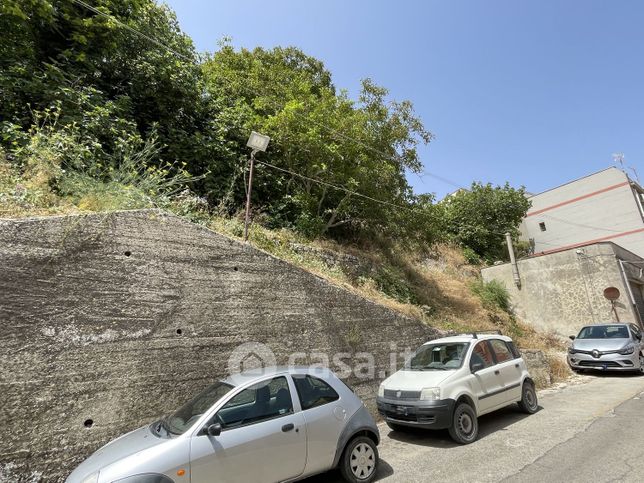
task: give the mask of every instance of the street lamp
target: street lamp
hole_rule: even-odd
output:
[[[247,242],[248,238],[248,230],[250,211],[252,180],[254,168],[254,158],[256,153],[260,151],[263,152],[267,149],[270,139],[269,137],[256,132],[252,131],[246,145],[252,149],[249,164],[249,176],[247,194],[244,233],[244,241]]]

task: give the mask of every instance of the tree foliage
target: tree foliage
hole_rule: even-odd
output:
[[[89,176],[88,166],[102,166],[115,172],[127,171],[125,150],[137,145],[146,150],[140,161],[173,179],[179,172],[191,179],[191,189],[213,208],[235,215],[242,207],[245,197],[246,140],[251,129],[271,136],[269,151],[259,154],[253,194],[254,220],[270,227],[291,227],[309,236],[330,236],[340,239],[371,239],[382,236],[400,243],[431,243],[448,235],[486,257],[496,256],[500,239],[493,231],[514,230],[524,209],[517,191],[475,185],[471,192],[450,199],[448,203],[436,203],[432,195],[414,195],[405,175],[422,170],[417,148],[433,139],[408,101],[390,101],[388,90],[365,78],[357,100],[337,88],[323,63],[294,47],[266,49],[236,50],[225,39],[214,54],[197,55],[191,39],[180,30],[176,17],[168,7],[151,0],[93,0],[90,4],[105,15],[100,15],[71,0],[4,0],[0,5],[0,124],[7,161],[17,163],[24,158],[17,154],[29,144],[35,118],[55,109],[56,127],[46,130],[55,140],[55,129],[74,133],[75,142],[90,156],[71,168]]]
[[[518,228],[530,205],[523,187],[516,189],[507,184],[503,186],[495,186],[474,182],[469,190],[460,190],[447,198],[443,201],[446,229],[452,238],[458,243],[473,250],[478,255],[489,261],[507,258],[507,250],[505,246],[505,233],[509,232],[515,240],[519,235]]]
[[[204,72],[209,93],[214,98],[227,100],[225,108],[241,121],[243,136],[252,128],[271,136],[271,148],[261,159],[286,171],[279,171],[259,164],[256,195],[274,224],[295,226],[313,235],[325,234],[330,231],[346,234],[387,229],[397,224],[397,205],[406,207],[416,201],[405,177],[405,170],[418,172],[421,167],[416,148],[419,143],[429,142],[431,137],[415,114],[409,102],[386,102],[387,91],[368,79],[363,82],[358,102],[351,101],[344,91],[337,92],[330,75],[321,62],[292,47],[236,51],[225,43],[221,49],[204,63]],[[336,189],[329,185],[343,187],[347,190]],[[311,179],[324,181],[324,186]],[[358,196],[350,192],[357,192],[365,196]],[[375,202],[367,197],[385,202]]]

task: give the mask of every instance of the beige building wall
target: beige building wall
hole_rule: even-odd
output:
[[[518,268],[521,279],[521,288],[514,285],[511,264],[504,264],[482,269],[482,276],[485,281],[496,280],[504,284],[510,293],[512,306],[517,316],[538,329],[566,336],[576,334],[582,326],[593,323],[617,321],[610,302],[603,297],[603,290],[608,287],[617,287],[622,294],[616,304],[617,315],[622,322],[639,322],[639,316],[630,296],[618,259],[629,261],[623,265],[632,290],[643,286],[644,278],[639,268],[644,268],[643,259],[611,243],[599,243],[593,245],[530,258],[518,262]]]
[[[641,188],[622,171],[616,168],[609,168],[602,171],[530,197],[532,205],[521,226],[522,239],[527,240],[533,239],[535,244],[534,253],[550,253],[554,251],[602,241],[611,241],[644,258],[644,211],[642,207],[642,199]]]

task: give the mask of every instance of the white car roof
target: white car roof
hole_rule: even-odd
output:
[[[502,335],[498,334],[480,333],[476,334],[472,333],[470,334],[461,334],[427,341],[424,345],[440,343],[470,342],[480,340],[499,339],[508,342],[512,342],[512,338]]]

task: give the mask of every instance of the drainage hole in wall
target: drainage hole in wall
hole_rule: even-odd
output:
[[[182,329],[177,329],[176,331],[177,335],[181,335],[182,333]]]
[[[93,425],[93,421],[92,419],[88,419],[83,422],[85,423],[83,423],[86,428],[91,428]]]
[[[125,250],[124,255],[127,257],[131,256],[131,251],[126,251]]]
[[[234,267],[233,268],[234,271],[238,271],[238,267],[236,266]]]

